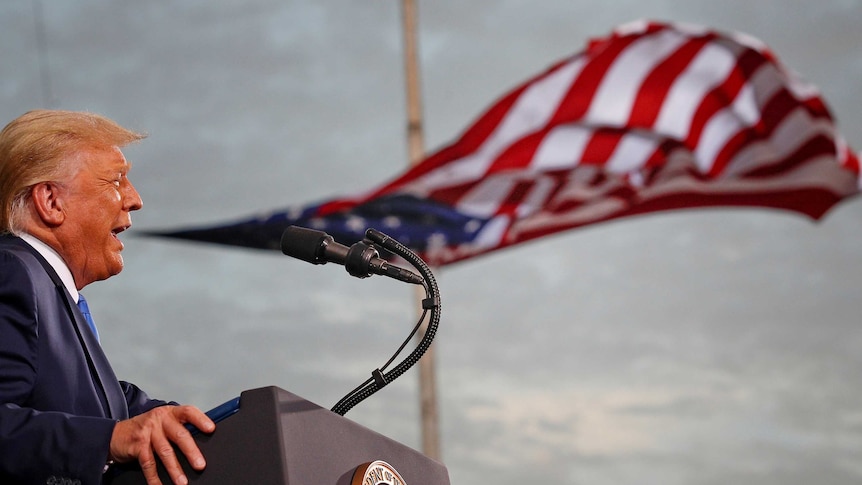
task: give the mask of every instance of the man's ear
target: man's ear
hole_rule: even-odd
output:
[[[54,182],[42,182],[32,187],[31,197],[36,212],[44,224],[48,226],[59,226],[65,219],[65,211],[63,203],[62,192],[62,188]]]

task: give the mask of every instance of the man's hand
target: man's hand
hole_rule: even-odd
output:
[[[215,430],[215,424],[200,410],[192,406],[161,406],[130,419],[118,422],[114,429],[110,445],[110,459],[120,463],[137,460],[149,485],[162,485],[157,473],[156,456],[162,463],[175,485],[186,485],[188,481],[175,454],[172,444],[176,444],[194,469],[200,471],[204,469],[206,462],[191,434],[183,424],[188,423],[209,434]]]

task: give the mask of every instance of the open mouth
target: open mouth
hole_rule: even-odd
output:
[[[126,226],[122,226],[112,229],[111,232],[112,236],[117,239],[119,239],[118,237],[119,233],[120,233],[126,230],[131,226],[129,225],[124,225]]]

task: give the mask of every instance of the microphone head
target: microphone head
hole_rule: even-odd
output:
[[[301,260],[315,264],[324,264],[328,261],[324,258],[324,250],[327,244],[333,241],[332,237],[324,232],[297,226],[289,226],[283,233],[281,241],[281,249],[284,254]]]

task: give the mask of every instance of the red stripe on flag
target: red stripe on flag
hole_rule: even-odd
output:
[[[655,122],[657,118],[669,91],[672,87],[674,81],[689,65],[694,58],[715,36],[707,35],[689,41],[679,48],[676,52],[660,63],[656,65],[652,72],[644,81],[640,89],[635,102],[632,107],[630,116],[627,124],[632,127],[651,128]]]
[[[581,72],[561,102],[550,123],[556,125],[581,119],[587,112],[594,96],[605,74],[619,55],[632,43],[638,39],[634,36],[629,36],[612,43],[607,44],[598,50]]]
[[[594,133],[587,145],[582,155],[581,164],[603,165],[609,159],[618,145],[624,133],[618,130],[606,129],[597,129]]]
[[[710,91],[701,102],[692,121],[689,133],[684,142],[687,147],[693,148],[700,144],[705,126],[714,115],[731,104],[745,85],[754,70],[766,61],[753,50],[746,50],[738,60],[737,66],[733,69],[725,81]]]

